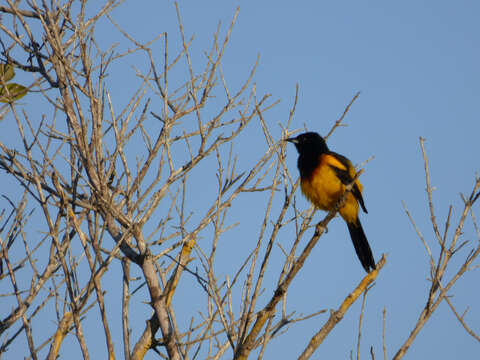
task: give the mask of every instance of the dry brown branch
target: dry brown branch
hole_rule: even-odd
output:
[[[382,327],[382,344],[383,350],[384,360],[387,360],[387,356],[386,339],[386,309],[385,306],[382,312],[382,320],[383,318]]]
[[[463,274],[471,269],[471,265],[480,253],[480,244],[478,244],[468,253],[459,269],[455,271],[449,280],[444,280],[446,271],[454,255],[458,254],[459,249],[467,243],[465,242],[458,246],[457,245],[464,228],[465,222],[468,215],[472,211],[472,207],[479,197],[480,191],[480,179],[477,178],[473,187],[471,194],[466,198],[462,195],[464,205],[454,233],[449,237],[448,230],[451,221],[452,207],[449,208],[444,232],[442,236],[436,221],[435,208],[432,194],[433,190],[431,185],[428,164],[428,159],[424,145],[425,140],[420,137],[420,144],[424,162],[427,198],[430,214],[430,219],[438,245],[438,251],[437,260],[434,261],[434,253],[431,249],[426,240],[421,234],[415,222],[409,213],[407,213],[415,229],[427,252],[430,264],[431,282],[428,296],[425,307],[423,308],[413,329],[407,339],[395,354],[394,359],[401,359],[406,353],[423,327],[443,300],[447,300],[450,306],[447,294],[456,282]],[[464,321],[459,321],[471,336],[472,335],[464,325]]]
[[[128,259],[124,258],[122,261],[123,281],[122,307],[122,320],[123,338],[124,348],[125,360],[130,360],[130,353],[131,355],[130,346],[130,319],[129,315],[130,289],[130,263]]]
[[[236,198],[248,192],[260,194],[272,188],[261,183],[267,178],[278,145],[270,141],[267,150],[251,168],[237,171],[232,149],[235,138],[273,106],[268,95],[258,98],[253,80],[258,60],[238,90],[229,89],[221,64],[238,12],[238,8],[223,40],[218,27],[204,69],[196,69],[192,59],[191,40],[187,40],[186,30],[176,5],[183,48],[173,56],[167,53],[168,32],[162,31],[149,42],[138,41],[114,21],[111,11],[122,2],[109,0],[94,14],[90,14],[85,2],[50,3],[24,4],[8,0],[0,12],[13,18],[13,30],[1,23],[3,56],[5,61],[25,71],[36,73],[42,80],[35,83],[46,102],[55,109],[53,118],[44,117],[39,124],[31,121],[28,111],[19,112],[15,103],[9,109],[17,125],[21,151],[15,150],[0,142],[0,167],[26,189],[26,194],[42,209],[47,234],[44,249],[30,251],[29,241],[24,240],[26,255],[19,263],[33,268],[32,287],[25,293],[17,287],[16,267],[10,262],[9,241],[2,242],[3,260],[14,289],[10,297],[16,298],[17,306],[1,320],[1,333],[20,321],[28,340],[31,358],[37,357],[31,319],[25,315],[30,306],[35,303],[45,283],[57,275],[63,277],[46,299],[55,299],[60,324],[51,336],[49,358],[60,356],[61,344],[69,334],[77,340],[84,358],[91,356],[84,337],[84,321],[92,301],[98,306],[108,357],[113,358],[115,353],[104,285],[101,281],[112,262],[123,259],[124,268],[123,309],[123,347],[125,358],[142,359],[148,351],[163,348],[170,359],[184,358],[195,343],[197,354],[204,342],[219,342],[220,336],[229,335],[231,347],[238,337],[232,331],[239,323],[232,304],[232,288],[239,280],[248,258],[237,272],[228,287],[216,284],[214,250],[206,256],[205,277],[187,270],[199,279],[209,278],[206,295],[210,305],[207,319],[198,323],[192,318],[192,329],[181,330],[171,305],[191,256],[199,238],[208,234],[208,224],[214,224],[215,248],[231,228],[227,221],[227,212]],[[187,214],[185,185],[191,171],[209,158],[217,156],[218,160],[219,184],[218,194],[209,205],[198,211],[199,218],[195,225]],[[105,77],[112,64],[134,54],[145,54],[151,67],[144,72],[136,70],[140,82],[125,105],[115,104]],[[128,264],[135,267],[146,285],[154,314],[131,352],[129,305],[136,290],[130,291]],[[115,46],[103,52],[95,41],[94,27],[105,16],[127,40],[134,44],[134,49],[114,53]],[[189,77],[183,82],[173,82],[167,74],[186,60]],[[33,256],[38,250],[49,253],[47,264],[39,265]],[[158,39],[164,39],[163,58],[157,62],[155,48]],[[228,164],[223,172],[223,150],[227,144],[231,147]],[[221,77],[225,99],[217,95],[217,77]],[[184,157],[176,155],[183,145],[189,153]],[[133,143],[139,155],[132,160],[131,151]],[[190,114],[196,119],[196,127],[189,126]],[[159,117],[152,110],[159,105],[162,110]],[[161,214],[164,203],[170,209],[167,214]],[[57,93],[47,95],[46,84]],[[223,325],[221,331],[215,327],[220,319]],[[161,340],[156,339],[157,330],[161,331]],[[230,307],[225,312],[227,298]],[[181,252],[174,253],[181,244]],[[6,343],[14,342],[16,335]],[[108,118],[103,114],[108,108]]]
[[[330,317],[320,330],[313,336],[305,349],[299,357],[302,360],[310,358],[313,353],[321,344],[326,337],[339,321],[341,321],[343,317],[350,307],[362,293],[366,291],[368,287],[377,277],[379,272],[383,267],[386,261],[385,254],[376,265],[376,270],[374,270],[365,276],[359,284],[345,299],[337,310],[331,313]]]
[[[366,296],[368,292],[375,284],[373,282],[372,286],[366,288],[364,292],[363,292],[361,309],[359,319],[358,335],[356,356],[357,360],[361,359],[360,358],[360,347],[361,341],[362,327],[364,312],[366,300]]]
[[[466,332],[470,335],[476,340],[480,342],[480,336],[475,333],[466,323],[464,319],[464,317],[467,313],[468,309],[461,315],[457,312],[449,297],[447,296],[446,295],[445,299],[453,313],[454,313],[457,319],[464,328]]]
[[[327,225],[334,217],[339,208],[343,205],[347,193],[351,190],[354,183],[364,170],[360,170],[356,175],[351,183],[346,186],[346,190],[344,194],[339,200],[335,207],[325,217],[325,218],[316,225],[314,234],[302,252],[294,262],[286,275],[281,281],[267,305],[262,310],[257,313],[255,321],[247,335],[242,336],[241,340],[235,351],[234,359],[247,359],[250,353],[253,349],[260,332],[268,319],[275,313],[276,306],[285,294],[292,281],[303,266],[306,259],[309,255],[321,236],[325,231]],[[267,248],[267,257],[269,252]]]
[[[349,110],[351,106],[354,102],[360,95],[360,94],[359,90],[354,96],[346,107],[343,113],[338,120],[337,120],[328,133],[325,137],[325,139],[328,139],[333,133],[336,129],[337,127],[341,126],[341,124]]]

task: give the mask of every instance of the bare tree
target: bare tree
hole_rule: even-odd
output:
[[[2,62],[32,75],[31,96],[41,97],[47,111],[40,115],[23,102],[11,101],[1,109],[16,123],[15,146],[0,141],[0,167],[20,191],[5,197],[1,228],[0,294],[10,306],[2,306],[0,356],[11,351],[26,357],[56,359],[63,351],[78,352],[82,358],[107,358],[143,359],[147,353],[156,352],[161,358],[246,359],[253,353],[261,359],[272,339],[283,334],[290,325],[325,312],[324,308],[303,317],[286,311],[287,290],[343,201],[314,226],[314,209],[299,210],[295,200],[298,182],[285,165],[285,142],[296,107],[296,97],[279,139],[265,116],[276,103],[268,94],[258,96],[254,80],[256,62],[242,84],[232,90],[221,65],[239,9],[226,29],[219,25],[202,63],[195,63],[191,48],[193,38],[186,35],[178,6],[177,13],[181,41],[178,53],[168,52],[168,33],[162,32],[150,42],[140,42],[116,23],[111,13],[122,1],[109,0],[93,11],[86,1],[44,2],[7,0],[1,7],[0,38]],[[254,245],[236,269],[226,275],[217,266],[218,249],[240,224],[230,215],[240,199],[266,205]],[[385,263],[385,256],[352,292],[345,290],[347,298],[305,346],[301,359],[308,359],[356,300],[372,283]],[[114,102],[107,74],[130,57],[141,57],[148,66],[145,71],[135,70],[139,83],[125,103]],[[452,285],[441,285],[444,269],[454,251],[456,240],[448,251],[442,239],[442,254],[434,270],[428,311],[433,311]],[[263,150],[245,167],[235,146],[239,137],[251,128],[264,134]],[[96,40],[96,28],[106,21],[115,27],[132,48],[118,52],[114,46],[103,50]],[[264,281],[274,247],[282,236],[292,237],[290,249],[284,249],[283,265],[274,284]],[[175,305],[182,299],[174,295],[187,286],[189,299],[195,299],[188,308]],[[466,199],[465,218],[478,197],[478,182],[471,197]],[[200,201],[189,191],[200,183],[207,196]],[[340,125],[358,93],[333,125],[330,133]],[[150,305],[150,315],[139,310],[142,303]],[[116,280],[124,286],[110,290],[109,283]],[[461,276],[479,252],[470,255]],[[115,335],[120,325],[123,339]],[[67,341],[76,346],[61,347]],[[307,230],[315,228],[309,239]]]
[[[395,359],[401,359],[405,354],[423,327],[440,304],[445,300],[467,333],[480,342],[480,336],[470,329],[465,320],[466,311],[462,316],[459,315],[449,297],[449,293],[462,275],[471,270],[478,268],[474,263],[480,252],[480,231],[472,208],[480,196],[480,178],[476,178],[471,193],[467,196],[461,195],[463,206],[461,214],[456,223],[452,216],[453,206],[450,205],[443,230],[439,225],[435,212],[431,183],[428,165],[428,159],[424,144],[426,139],[420,138],[420,144],[424,162],[426,185],[426,190],[430,215],[430,220],[435,236],[433,240],[426,239],[423,235],[404,203],[405,210],[419,238],[426,250],[430,272],[430,286],[425,304],[413,329],[407,339],[393,357]],[[469,214],[477,237],[477,241],[467,240],[461,241],[462,234],[466,231],[465,224]],[[451,259],[461,256],[460,267],[453,269],[456,265]],[[466,255],[461,255],[460,250],[467,246],[471,247]],[[447,268],[454,273],[449,278],[445,275]],[[449,233],[452,223],[454,228],[453,233]]]

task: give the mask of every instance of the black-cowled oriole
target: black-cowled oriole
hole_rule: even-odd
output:
[[[345,157],[329,150],[325,141],[317,132],[307,132],[286,140],[293,143],[299,153],[297,165],[300,172],[302,194],[318,208],[328,211],[333,209],[345,191],[346,185],[352,182],[356,174],[355,170],[351,162]],[[347,224],[356,253],[367,274],[371,269],[375,269],[375,263],[372,252],[364,232],[358,216],[360,205],[365,213],[367,213],[362,195],[362,185],[357,178],[352,189],[346,196],[345,202],[338,211]]]

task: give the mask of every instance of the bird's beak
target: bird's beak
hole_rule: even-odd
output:
[[[298,142],[298,140],[295,136],[295,138],[288,138],[284,140],[290,142],[292,142],[290,143],[297,144]]]

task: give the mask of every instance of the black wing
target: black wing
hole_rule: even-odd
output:
[[[345,166],[345,170],[334,166],[330,166],[335,172],[340,180],[344,185],[348,185],[353,181],[353,177],[350,174],[348,170],[353,167],[351,163],[347,158],[342,155],[338,154],[334,152],[331,152],[328,154],[333,156]],[[359,189],[356,183],[355,183],[352,189],[352,193],[357,200],[361,206],[362,210],[366,213],[368,212],[365,206],[362,194]]]

